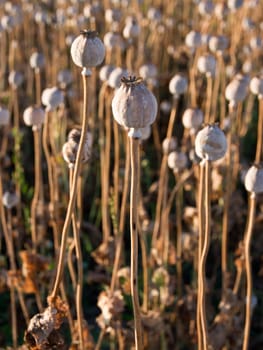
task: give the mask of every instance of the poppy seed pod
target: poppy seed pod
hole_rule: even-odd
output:
[[[126,22],[125,26],[123,30],[123,37],[126,39],[133,39],[138,37],[140,33],[140,27],[136,19],[132,17],[128,17],[126,20]]]
[[[176,173],[181,171],[185,169],[187,165],[187,157],[185,153],[183,152],[174,151],[170,153],[169,153],[167,161],[168,165],[168,167],[174,171]]]
[[[162,145],[163,153],[167,155],[171,152],[175,151],[175,150],[177,147],[177,139],[174,137],[170,137],[172,138],[165,138],[162,143]]]
[[[225,135],[221,129],[215,124],[213,125],[208,125],[198,132],[195,142],[195,150],[198,157],[211,161],[215,161],[219,159],[224,157],[227,149],[227,143]]]
[[[23,119],[26,125],[28,126],[32,126],[33,130],[34,129],[40,128],[43,123],[45,118],[45,114],[44,110],[40,107],[35,106],[31,106],[27,108],[26,108],[23,114]]]
[[[78,66],[83,68],[82,74],[87,75],[91,74],[89,68],[98,66],[104,60],[105,54],[105,48],[102,42],[98,36],[97,32],[88,30],[83,30],[80,35],[75,38],[71,46],[70,50],[72,59],[74,63]]]
[[[169,85],[169,92],[177,98],[182,94],[184,94],[187,90],[188,86],[188,82],[186,78],[179,74],[177,74],[170,80]]]
[[[124,44],[123,39],[119,33],[114,32],[110,31],[111,32],[108,32],[104,35],[103,42],[105,46],[106,49],[112,50],[118,48],[122,50],[124,49]]]
[[[212,1],[201,1],[198,5],[198,10],[201,15],[208,16],[212,15],[212,14],[214,10],[214,5]]]
[[[113,69],[108,78],[108,84],[111,88],[115,89],[120,87],[121,83],[122,76],[128,78],[128,72],[124,69],[119,67],[115,67],[117,68]]]
[[[203,113],[200,109],[196,108],[187,108],[183,114],[182,118],[182,122],[184,126],[186,129],[190,129],[190,131],[194,132],[200,127],[203,122],[204,117]]]
[[[68,164],[69,167],[73,167],[76,161],[77,154],[80,140],[81,136],[81,131],[77,129],[72,129],[68,135],[68,141],[63,145],[62,150],[62,155],[64,159]],[[87,162],[90,158],[91,151],[92,145],[92,134],[89,132],[87,132],[84,147],[83,153],[82,162]]]
[[[111,73],[115,68],[113,65],[106,65],[102,66],[99,72],[99,77],[102,82],[106,82],[108,79]]]
[[[147,125],[146,127],[140,129],[141,133],[141,141],[145,141],[150,138],[151,134],[151,125]]]
[[[189,48],[194,49],[200,46],[202,42],[202,38],[201,33],[195,31],[191,31],[186,35],[185,39],[185,43]]]
[[[51,87],[53,88],[48,88],[44,90],[43,90],[41,98],[42,103],[46,106],[46,110],[49,111],[56,109],[59,105],[63,104],[64,100],[64,97],[63,92],[56,87]]]
[[[154,64],[143,64],[139,69],[139,73],[140,75],[144,80],[149,79],[156,78],[158,73],[157,68]]]
[[[242,7],[243,3],[243,0],[228,0],[227,4],[228,8],[234,12],[235,11],[241,7]]]
[[[237,74],[233,79],[226,87],[225,94],[226,100],[230,101],[230,105],[234,107],[237,103],[242,102],[245,98],[247,94],[248,90],[248,85],[249,81],[248,81],[247,77],[240,74]]]
[[[45,58],[43,54],[38,52],[34,52],[30,57],[29,63],[32,69],[39,70],[44,67],[45,63]]]
[[[211,55],[205,55],[199,57],[197,63],[197,67],[200,72],[205,74],[208,76],[213,76],[215,75],[216,67],[216,59]]]
[[[249,168],[245,177],[245,182],[244,182],[246,190],[250,192],[258,193],[262,193],[263,191],[263,168],[259,167],[260,166],[253,165],[253,166]]]
[[[228,46],[228,41],[227,37],[226,37],[222,35],[218,35],[220,36],[211,36],[209,39],[208,45],[210,50],[213,52],[223,52]]]
[[[0,126],[5,126],[9,124],[10,120],[10,113],[8,109],[0,107]]]
[[[262,76],[260,77],[253,77],[250,82],[250,91],[254,94],[258,96],[258,98],[263,98],[263,78]]]
[[[9,84],[15,89],[19,87],[23,82],[24,78],[22,74],[22,73],[16,71],[12,71],[9,73],[8,80]]]
[[[130,77],[129,79],[124,77],[121,84],[120,88],[116,91],[112,101],[112,107],[113,115],[116,121],[121,125],[127,128],[130,128],[129,136],[136,138],[140,138],[141,134],[140,129],[152,124],[156,118],[157,112],[157,102],[155,97],[147,88],[144,84],[141,78]]]
[[[61,87],[62,88],[64,89],[65,88],[72,83],[73,79],[72,73],[71,71],[67,69],[63,69],[58,72],[57,79],[58,82]]]
[[[3,205],[7,208],[10,209],[14,207],[18,204],[19,200],[18,196],[14,193],[7,191],[3,194],[2,201]]]

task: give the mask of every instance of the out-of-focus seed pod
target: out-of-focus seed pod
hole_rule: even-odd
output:
[[[26,108],[23,114],[23,119],[26,125],[28,126],[32,126],[33,130],[36,129],[41,128],[42,124],[44,123],[45,115],[43,108],[35,106],[31,106],[27,108]]]
[[[208,125],[198,132],[195,142],[195,150],[198,157],[211,161],[215,161],[219,159],[224,157],[227,149],[227,143],[225,135],[221,129],[216,125]]]
[[[183,152],[174,151],[169,153],[167,161],[168,165],[168,167],[174,171],[176,173],[180,172],[185,169],[187,165],[188,159],[185,153]]]
[[[160,109],[164,114],[169,115],[171,111],[172,105],[170,101],[166,100],[165,100],[161,102],[160,105]]]
[[[212,36],[210,37],[208,45],[210,50],[213,52],[223,52],[228,46],[228,41],[227,37],[223,36],[224,35],[221,35],[217,36]]]
[[[3,193],[2,201],[3,205],[8,209],[11,209],[17,205],[19,201],[19,197],[14,193],[7,191]]]
[[[32,69],[39,70],[43,68],[45,64],[45,58],[43,54],[38,52],[34,52],[30,57],[29,63]]]
[[[228,12],[228,8],[227,6],[224,2],[220,3],[222,2],[215,4],[214,13],[217,18],[221,20],[225,18],[227,15],[229,11]]]
[[[102,66],[99,72],[99,77],[102,82],[106,82],[109,78],[110,75],[115,68],[115,66],[113,65],[105,65],[103,66]]]
[[[214,9],[214,5],[212,1],[202,1],[200,2],[199,2],[198,6],[198,10],[201,15],[206,16],[211,16],[213,13]]]
[[[151,125],[147,125],[146,127],[140,129],[141,133],[141,141],[145,141],[149,139],[151,135]]]
[[[153,86],[157,85],[156,84],[156,79],[158,72],[157,67],[153,64],[143,64],[139,69],[139,74],[145,81]]]
[[[247,191],[256,193],[263,193],[263,168],[255,165],[251,166],[253,167],[250,167],[245,176],[245,187]]]
[[[190,129],[190,132],[195,133],[199,128],[203,122],[204,116],[203,112],[200,109],[196,108],[187,108],[184,112],[182,118],[182,122],[184,126],[186,129]]]
[[[143,82],[141,78],[130,77],[129,79],[125,78],[122,79],[122,83],[119,89],[116,91],[112,101],[112,107],[113,115],[116,121],[121,125],[130,129],[129,134],[130,137],[139,138],[141,137],[140,129],[152,124],[156,118],[157,112],[157,102],[155,96],[147,88]]]
[[[250,18],[246,17],[242,20],[242,27],[245,31],[252,30],[255,28],[255,24]]]
[[[226,99],[228,100],[231,107],[235,107],[238,103],[244,101],[245,97],[247,96],[249,79],[245,76],[238,73],[226,87],[225,94]]]
[[[72,82],[73,80],[72,72],[68,69],[63,69],[58,72],[57,79],[59,86],[63,89],[67,88]]]
[[[24,77],[23,74],[17,71],[12,71],[9,73],[8,80],[9,83],[13,89],[17,89],[23,82],[24,81]]]
[[[127,70],[119,67],[115,67],[117,68],[113,69],[108,78],[108,84],[111,88],[116,89],[120,87],[121,85],[121,81],[122,77],[124,77],[128,78],[128,74]]]
[[[138,22],[135,17],[129,17],[126,19],[126,23],[125,26],[123,30],[123,37],[127,39],[134,39],[138,37],[140,33],[140,27],[138,23]]]
[[[155,23],[155,24],[161,21],[162,17],[162,14],[159,9],[158,9],[154,7],[150,7],[147,12],[147,17],[149,21],[150,19],[150,21]]]
[[[111,23],[118,22],[118,23],[120,22],[122,17],[122,11],[116,8],[109,8],[105,10],[105,19],[106,23],[113,24]]]
[[[83,30],[80,35],[75,38],[71,46],[70,50],[72,59],[74,63],[78,66],[83,68],[82,74],[86,75],[90,75],[91,73],[89,68],[98,66],[104,60],[105,54],[105,48],[102,42],[98,36],[97,32],[88,30]]]
[[[62,91],[56,87],[51,87],[53,88],[48,88],[44,90],[43,90],[41,98],[43,105],[47,106],[46,107],[46,110],[49,111],[56,109],[59,105],[63,104],[64,100],[64,95]]]
[[[257,36],[254,36],[250,39],[249,44],[252,50],[258,50],[262,49],[262,40],[261,38]]]
[[[183,76],[179,74],[177,74],[170,80],[169,85],[169,92],[177,98],[182,94],[184,94],[187,90],[188,86],[188,82],[186,78]]]
[[[228,0],[227,5],[229,9],[233,12],[234,12],[240,8],[240,6],[241,8],[243,4],[243,0]]]
[[[249,59],[248,59],[243,63],[242,67],[242,71],[244,74],[248,74],[252,71],[253,67],[252,61]]]
[[[105,48],[111,50],[119,48],[119,49],[123,50],[124,48],[124,44],[123,39],[119,33],[114,32],[110,31],[111,32],[107,32],[104,36],[103,43],[104,41]]]
[[[14,28],[15,24],[15,20],[14,16],[9,15],[5,15],[1,17],[1,25],[4,30],[10,31]]]
[[[0,126],[5,126],[9,124],[10,122],[10,113],[8,109],[1,107],[0,108]]]
[[[170,137],[172,138],[165,138],[162,143],[162,145],[163,153],[167,155],[171,152],[175,151],[177,147],[178,143],[176,138],[174,137]]]
[[[199,57],[197,63],[197,67],[200,72],[206,74],[206,76],[213,76],[215,75],[216,67],[216,60],[214,56],[208,54]]]
[[[250,91],[254,94],[258,96],[258,98],[263,98],[263,76],[259,76],[261,77],[253,77],[250,82]]]
[[[189,48],[194,49],[199,48],[197,47],[201,46],[202,41],[202,37],[200,32],[192,31],[191,31],[186,35],[185,39],[185,43]]]
[[[34,19],[37,24],[43,24],[48,23],[49,20],[47,12],[43,11],[44,10],[40,10],[36,12],[34,16]]]

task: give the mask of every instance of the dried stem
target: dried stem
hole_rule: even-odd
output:
[[[257,137],[257,143],[256,152],[255,163],[260,163],[262,152],[263,134],[263,97],[261,97],[257,100],[259,100],[259,109],[258,118]]]
[[[246,233],[244,240],[244,244],[245,264],[247,284],[246,291],[246,315],[245,319],[244,338],[242,350],[249,350],[249,342],[251,322],[251,311],[252,289],[252,280],[251,261],[251,257],[250,252],[252,235],[255,216],[256,206],[256,194],[252,192],[250,196],[249,211],[247,228]]]

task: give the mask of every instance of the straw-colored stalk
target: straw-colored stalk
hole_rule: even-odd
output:
[[[251,259],[251,255],[250,251],[251,247],[251,242],[254,222],[256,209],[256,193],[252,192],[249,197],[249,210],[247,227],[244,242],[245,265],[247,285],[246,288],[246,311],[245,320],[244,337],[242,350],[249,350],[249,342],[251,323],[251,316],[252,286],[252,282]]]
[[[263,133],[263,96],[262,96],[258,98],[259,104],[258,122],[257,133],[257,145],[256,150],[255,163],[260,163],[261,158],[262,154]]]

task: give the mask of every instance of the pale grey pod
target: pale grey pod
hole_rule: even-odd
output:
[[[259,77],[253,77],[250,82],[250,91],[254,94],[261,98],[263,97],[263,76]]]
[[[44,122],[45,117],[45,113],[44,111],[41,107],[33,106],[29,106],[31,107],[26,108],[23,114],[23,119],[25,123],[27,126],[31,126],[37,128],[41,127],[41,126]]]
[[[112,24],[114,22],[119,22],[121,21],[122,13],[119,9],[115,8],[107,8],[105,11],[105,21],[108,23]]]
[[[62,150],[62,155],[64,159],[68,164],[69,167],[73,167],[76,161],[77,154],[81,135],[81,131],[76,129],[72,129],[68,136],[68,141],[63,145]],[[86,162],[90,159],[92,144],[92,134],[89,132],[87,132],[84,146],[82,158],[82,162]]]
[[[210,55],[202,55],[204,56],[200,56],[197,61],[197,67],[200,72],[205,74],[209,76],[213,76],[215,75],[216,67],[216,60],[214,56]]]
[[[201,15],[207,16],[211,16],[213,13],[214,9],[214,5],[212,1],[202,1],[200,2],[199,2],[198,6],[198,10]]]
[[[169,85],[169,89],[170,93],[176,97],[178,97],[186,92],[188,87],[188,83],[187,79],[183,76],[179,74],[177,74],[170,80]]]
[[[31,68],[36,69],[40,69],[44,67],[45,63],[45,58],[43,54],[38,52],[34,52],[30,57],[29,63],[31,67]]]
[[[72,72],[68,69],[63,69],[58,72],[57,79],[58,82],[61,87],[61,88],[65,88],[71,84],[73,80]]]
[[[218,35],[220,36],[211,36],[209,39],[209,44],[208,42],[209,49],[213,52],[223,52],[228,46],[228,42],[229,44],[228,38],[222,35]]]
[[[228,12],[228,8],[225,3],[217,3],[216,5],[215,3],[215,7],[214,11],[215,15],[218,19],[224,19],[224,17],[226,17],[229,11]]]
[[[186,154],[183,152],[173,151],[169,153],[167,161],[168,167],[174,171],[175,172],[179,172],[185,169],[187,165],[188,160]]]
[[[129,17],[126,19],[126,23],[125,26],[123,30],[123,37],[127,39],[133,39],[138,37],[140,33],[140,27],[137,21],[134,17]]]
[[[157,67],[153,64],[143,64],[139,69],[139,74],[144,80],[149,79],[156,78],[158,73]]]
[[[99,77],[102,82],[106,82],[108,80],[111,73],[115,68],[113,65],[106,65],[102,66],[99,72]]]
[[[216,125],[206,125],[203,129],[199,131],[196,137],[195,144],[195,150],[198,157],[211,161],[215,161],[219,159],[224,157],[227,149],[227,143],[225,135],[221,129]]]
[[[120,87],[121,85],[121,81],[122,77],[124,77],[128,78],[128,74],[127,70],[119,67],[115,67],[117,68],[113,69],[108,78],[108,84],[111,88],[115,89]]]
[[[18,88],[23,82],[24,78],[23,74],[17,71],[12,71],[9,73],[8,80],[9,84],[14,88]]]
[[[186,35],[185,39],[185,43],[189,48],[194,49],[200,46],[202,42],[202,37],[200,32],[192,31],[191,31]]]
[[[151,125],[147,125],[146,127],[140,129],[141,135],[141,140],[144,141],[145,141],[150,138],[151,134]]]
[[[168,115],[171,111],[172,105],[170,101],[166,100],[165,100],[161,102],[160,105],[160,109],[164,114]]]
[[[246,76],[241,76],[243,75],[239,74],[234,77],[234,79],[226,86],[225,95],[226,99],[231,102],[229,103],[234,106],[238,103],[244,101],[247,95],[248,89],[248,84],[249,82]]]
[[[3,194],[2,201],[3,204],[6,208],[11,209],[17,205],[19,201],[19,197],[15,194],[17,193],[12,193],[8,191],[7,191]]]
[[[156,117],[157,113],[157,102],[155,97],[147,88],[144,84],[141,79],[137,79],[134,77],[130,77],[129,79],[123,78],[120,88],[116,90],[112,102],[112,107],[113,115],[116,121],[121,125],[127,128],[134,129],[130,131],[129,135],[133,137],[133,133],[138,138],[139,129],[144,128],[149,125],[153,123]]]
[[[147,12],[147,18],[151,21],[153,21],[156,25],[156,21],[157,22],[161,21],[162,17],[162,15],[159,9],[158,9],[154,7],[150,7]]]
[[[10,113],[8,109],[1,107],[0,108],[0,126],[5,126],[9,124],[10,122]]]
[[[171,152],[175,151],[177,147],[178,143],[176,137],[172,137],[170,138],[165,138],[162,143],[162,145],[163,153],[167,155]]]
[[[195,131],[200,127],[203,122],[204,117],[203,113],[200,109],[196,108],[187,108],[184,112],[182,118],[182,122],[185,128],[190,130]]]
[[[14,16],[8,15],[4,15],[3,17],[2,15],[1,21],[1,25],[3,29],[9,31],[13,29],[15,25],[15,20]]]
[[[243,73],[248,74],[252,71],[253,65],[252,61],[249,59],[248,59],[243,63],[242,67],[242,71]]]
[[[253,36],[250,40],[249,44],[251,48],[251,49],[256,50],[258,50],[262,48],[262,40],[261,38],[257,36]]]
[[[102,42],[95,31],[83,30],[80,35],[75,38],[71,46],[70,50],[72,59],[75,64],[80,67],[84,68],[88,68],[95,67],[102,63],[104,59],[105,55],[105,48]]]
[[[255,165],[253,165],[253,166],[249,168],[245,177],[245,187],[247,191],[257,193],[263,193],[263,168],[261,168]]]
[[[227,4],[229,9],[232,11],[235,11],[240,8],[243,4],[243,0],[228,0]]]
[[[41,98],[42,103],[46,106],[46,108],[48,111],[56,109],[59,105],[63,104],[64,100],[64,95],[62,91],[56,87],[51,87],[53,88],[48,88],[44,90],[43,90]]]
[[[107,32],[104,36],[103,41],[106,49],[112,50],[118,48],[122,50],[124,49],[124,44],[123,39],[119,33],[114,32],[110,31],[111,32]]]

